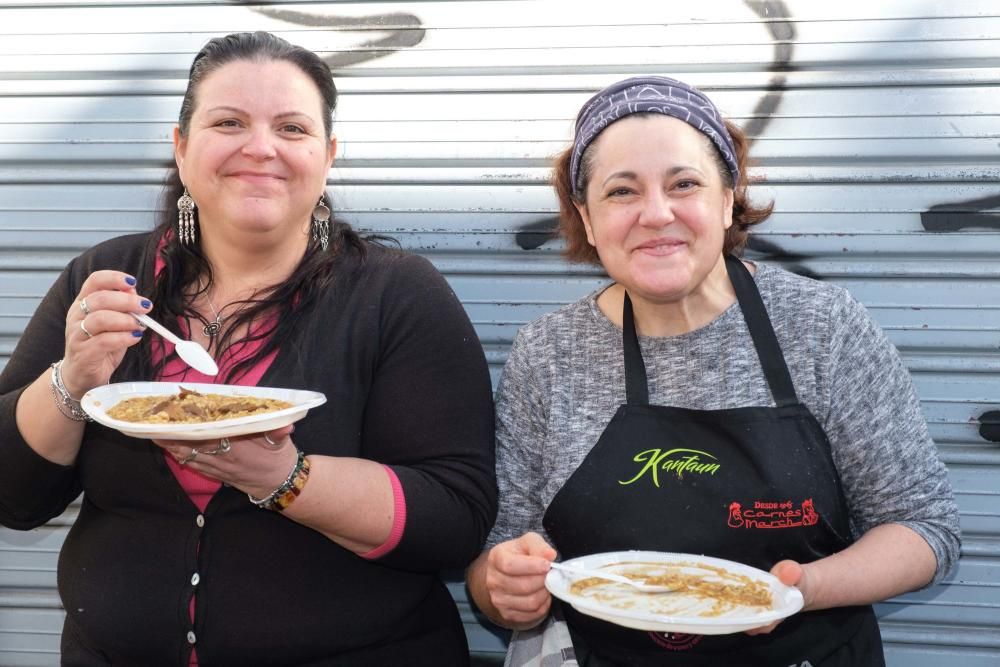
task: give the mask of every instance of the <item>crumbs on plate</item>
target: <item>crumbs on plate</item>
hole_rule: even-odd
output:
[[[616,564],[614,572],[641,583],[668,587],[670,591],[662,593],[635,593],[626,585],[595,577],[588,577],[573,582],[570,587],[571,594],[593,598],[618,609],[634,609],[638,606],[648,607],[650,611],[666,614],[689,611],[694,615],[706,617],[718,616],[741,607],[767,610],[772,608],[773,599],[770,587],[764,582],[708,564],[679,562],[670,564],[633,562]],[[709,604],[705,607],[690,604],[699,600]]]

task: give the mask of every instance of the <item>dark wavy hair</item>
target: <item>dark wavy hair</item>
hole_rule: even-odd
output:
[[[583,153],[576,190],[583,194],[575,196],[569,168],[573,150],[572,146],[555,157],[552,180],[560,205],[559,230],[566,243],[564,253],[569,261],[601,265],[597,251],[588,241],[585,226],[575,204],[584,205],[587,188],[593,169],[593,154],[599,140],[594,140]],[[741,129],[726,119],[725,124],[734,142],[739,169],[739,181],[734,184],[732,175],[718,150],[708,137],[704,137],[704,142],[722,179],[724,186],[734,190],[733,223],[725,233],[723,254],[741,254],[747,242],[750,227],[764,221],[773,211],[773,201],[761,206],[754,206],[750,201],[747,192],[748,181],[747,170],[749,143]],[[633,116],[649,116],[655,113],[645,112]]]
[[[247,325],[250,334],[240,342],[264,342],[255,354],[232,367],[224,381],[232,382],[276,350],[332,281],[334,264],[341,253],[356,252],[363,260],[367,243],[346,223],[332,218],[328,250],[324,251],[316,240],[310,238],[306,252],[292,274],[283,282],[260,290],[250,299],[239,303],[240,308],[217,340],[216,358],[221,358],[233,343],[233,332]],[[158,253],[164,264],[162,271],[156,276],[150,297],[155,307],[150,315],[179,334],[178,319],[185,318],[190,328],[206,321],[191,305],[213,285],[213,270],[198,241],[188,245],[179,242],[177,201],[184,190],[176,165],[168,173],[159,208],[153,238],[166,240]],[[329,66],[313,52],[265,32],[231,34],[210,40],[195,56],[180,111],[178,125],[181,136],[187,136],[201,85],[209,74],[231,62],[246,61],[262,63],[280,61],[293,63],[314,82],[322,99],[325,136],[330,139],[337,94]],[[139,353],[132,358],[137,368],[124,368],[125,374],[146,377],[157,377],[169,358],[153,363],[150,335],[139,343]],[[332,212],[330,196],[324,192],[323,201]]]

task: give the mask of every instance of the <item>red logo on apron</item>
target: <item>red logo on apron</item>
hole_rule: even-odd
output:
[[[752,506],[744,509],[740,502],[733,501],[729,506],[728,525],[733,528],[762,529],[789,528],[815,525],[819,520],[819,516],[814,507],[813,498],[805,499],[797,509],[790,500],[781,502],[755,501]]]
[[[658,645],[665,649],[673,651],[680,651],[689,650],[702,640],[703,635],[666,632],[668,633],[648,632],[650,638]]]

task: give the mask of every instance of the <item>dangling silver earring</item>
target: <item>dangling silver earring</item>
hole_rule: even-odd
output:
[[[185,245],[190,245],[194,243],[195,239],[195,231],[194,212],[196,208],[196,204],[190,196],[185,186],[184,192],[177,202],[178,210],[178,232],[180,242]]]
[[[322,250],[327,251],[329,243],[329,238],[331,210],[324,202],[321,196],[312,213],[312,236],[313,240],[318,240]]]

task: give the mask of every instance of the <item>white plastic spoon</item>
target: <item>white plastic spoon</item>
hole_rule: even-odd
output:
[[[642,592],[653,593],[672,592],[674,589],[668,586],[648,584],[620,575],[599,570],[579,568],[556,562],[551,562],[550,566],[555,569],[581,576],[590,576],[604,579],[628,585]]]
[[[180,359],[196,370],[206,375],[214,376],[218,374],[219,370],[216,363],[209,353],[198,342],[181,339],[147,315],[131,313],[137,321],[156,332],[175,345],[175,349]]]

